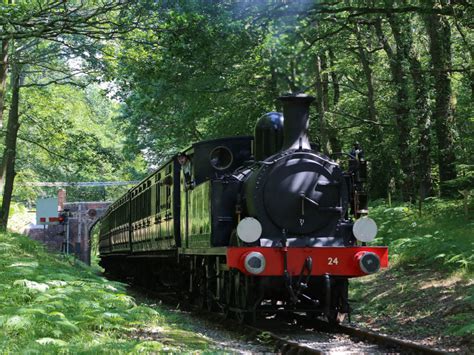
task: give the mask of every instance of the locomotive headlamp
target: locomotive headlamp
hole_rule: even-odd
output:
[[[252,274],[259,274],[264,271],[266,265],[266,261],[264,256],[262,253],[253,251],[255,252],[253,252],[248,253],[245,257],[244,262],[244,266],[247,271]]]
[[[259,221],[252,217],[246,217],[240,221],[237,227],[237,234],[240,239],[244,242],[248,243],[252,243],[256,241],[260,238],[262,231],[262,227]]]
[[[354,222],[353,229],[353,233],[356,238],[357,239],[362,242],[369,242],[374,240],[378,230],[376,224],[374,220],[368,217],[361,217]]]

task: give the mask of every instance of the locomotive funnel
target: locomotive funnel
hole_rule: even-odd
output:
[[[283,107],[284,125],[283,132],[284,130],[284,138],[282,150],[295,149],[311,149],[308,135],[309,119],[309,107],[314,98],[314,97],[304,94],[282,96],[278,98],[282,103]]]

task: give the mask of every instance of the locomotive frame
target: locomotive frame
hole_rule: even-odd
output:
[[[350,205],[355,219],[366,214],[366,195],[363,189],[365,162],[351,156],[349,171],[340,174],[336,163],[311,148],[306,134],[310,97],[300,96],[283,97],[285,124],[280,114],[270,113],[257,128],[255,137],[233,137],[198,142],[169,160],[112,204],[100,221],[99,242],[100,264],[108,272],[124,278],[129,277],[148,287],[178,287],[202,306],[214,311],[220,310],[242,322],[254,322],[257,314],[281,311],[305,312],[309,315],[324,315],[334,323],[350,312],[348,301],[348,279],[368,274],[388,265],[388,251],[386,247],[369,247],[357,242],[352,231],[354,224],[348,210]],[[333,222],[324,223],[317,234],[298,231],[298,224],[275,228],[275,222],[265,221],[258,209],[265,208],[260,200],[253,204],[250,200],[259,198],[257,189],[269,180],[266,170],[276,169],[278,165],[296,158],[311,164],[303,173],[321,165],[325,170],[316,178],[335,168],[334,181],[325,185],[336,185],[341,207],[322,207],[315,199],[317,187],[312,186],[312,191],[291,193],[288,198],[300,200],[302,212],[287,212],[298,216],[302,228],[301,217],[310,209],[310,218],[331,219],[326,213],[333,213]],[[256,240],[247,240],[236,231],[239,225],[249,229],[250,235],[255,234],[254,225],[263,229]],[[281,167],[293,175],[294,163]],[[337,167],[326,168],[327,163]]]

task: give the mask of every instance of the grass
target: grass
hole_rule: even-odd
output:
[[[464,215],[462,200],[442,200],[435,198],[430,198],[425,202],[421,216],[416,207],[406,204],[395,207],[389,208],[382,204],[378,205],[371,209],[370,216],[376,220],[379,226],[379,234],[374,243],[380,245],[386,245],[390,246],[391,262],[396,266],[425,266],[442,271],[458,271],[468,274],[472,274],[474,263],[474,221],[472,213],[470,217]],[[471,202],[470,210],[474,211],[474,204]]]
[[[124,285],[98,276],[94,269],[56,255],[45,252],[42,246],[24,236],[16,234],[0,234],[0,353],[95,353],[100,352],[112,353],[213,351],[207,339],[179,325],[183,322],[174,314],[168,313],[160,308],[139,304],[126,293]]]
[[[374,203],[371,209],[370,216],[375,219],[379,227],[378,238],[372,243],[378,245],[388,245],[390,249],[390,268],[378,274],[351,281],[351,295],[356,321],[371,328],[423,342],[429,345],[458,350],[472,350],[474,334],[474,224],[473,215],[465,216],[462,201],[431,198],[425,202],[421,216],[415,206],[403,203],[389,208],[382,203]],[[471,200],[470,211],[474,210]]]

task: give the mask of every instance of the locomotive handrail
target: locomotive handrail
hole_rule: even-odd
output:
[[[269,162],[263,161],[257,161],[256,164],[268,165],[272,165],[283,159],[287,157],[287,155],[285,154]],[[323,157],[319,155],[318,154],[318,158],[323,161],[329,164],[338,166],[339,164],[333,161],[326,159]],[[307,151],[306,153],[312,153],[311,151]],[[348,153],[343,153],[346,154]],[[300,152],[299,150],[298,152]]]

